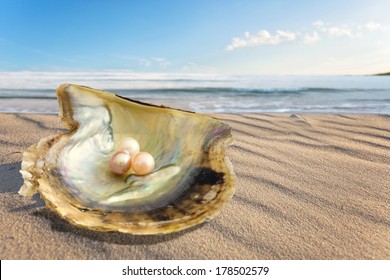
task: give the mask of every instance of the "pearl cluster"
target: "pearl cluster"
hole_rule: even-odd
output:
[[[126,137],[120,141],[117,146],[117,152],[114,153],[110,160],[109,164],[112,172],[117,174],[122,175],[128,172],[131,167],[135,174],[140,175],[146,175],[152,172],[155,166],[155,162],[153,156],[146,152],[140,152],[140,146],[138,142],[134,138]]]

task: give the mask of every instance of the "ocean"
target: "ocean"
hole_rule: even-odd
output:
[[[84,85],[113,92],[126,97],[144,102],[178,108],[203,113],[270,113],[274,112],[291,113],[333,113],[386,114],[390,114],[390,77],[381,76],[233,76],[209,74],[140,73],[124,72],[0,72],[0,112],[58,114],[58,108],[55,91],[60,84],[69,83]]]

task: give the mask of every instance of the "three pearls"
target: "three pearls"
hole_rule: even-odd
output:
[[[153,156],[146,152],[140,152],[140,145],[134,138],[126,137],[120,141],[117,146],[117,152],[114,153],[109,162],[110,167],[111,171],[117,174],[122,175],[128,172],[130,168],[138,175],[146,175],[152,172],[155,166],[155,162]]]

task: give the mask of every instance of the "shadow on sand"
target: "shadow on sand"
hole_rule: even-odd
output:
[[[123,245],[141,245],[145,244],[148,245],[155,244],[172,240],[177,238],[188,233],[203,227],[204,224],[199,225],[187,230],[182,231],[178,233],[174,233],[166,235],[132,235],[123,233],[113,232],[100,232],[79,228],[58,217],[55,213],[50,210],[45,208],[34,211],[32,214],[34,216],[49,221],[51,225],[51,229],[54,231],[64,233],[69,233],[96,241],[100,241],[102,242]]]

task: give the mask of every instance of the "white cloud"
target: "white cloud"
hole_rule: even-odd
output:
[[[248,32],[244,32],[244,38],[233,38],[231,42],[224,50],[231,51],[237,48],[243,47],[247,47],[263,45],[275,45],[279,44],[283,42],[294,41],[296,38],[296,34],[292,32],[278,30],[275,35],[271,35],[267,30],[260,30],[257,34],[253,35]]]
[[[139,65],[147,67],[149,67],[152,63],[150,60],[142,58],[138,58],[135,60],[138,60]]]
[[[167,59],[158,57],[146,58],[132,56],[128,56],[116,54],[112,54],[111,56],[117,58],[126,60],[130,61],[134,61],[138,63],[140,66],[147,67],[154,66],[158,66],[162,68],[166,68],[167,66],[171,64],[171,62]]]
[[[359,28],[361,29],[365,29],[371,31],[378,31],[376,30],[384,31],[388,31],[390,30],[390,26],[388,25],[384,25],[380,23],[376,22],[369,22],[364,25],[360,25]]]
[[[303,43],[306,44],[312,44],[320,40],[320,36],[317,31],[315,31],[311,34],[306,34],[303,39]]]
[[[331,37],[350,37],[348,38],[358,37],[359,34],[354,32],[352,28],[350,26],[346,25],[332,25],[329,23],[320,20],[313,22],[313,25],[318,32],[326,34]]]
[[[171,62],[164,58],[160,58],[158,57],[156,58],[152,58],[152,60],[160,66],[160,67],[165,68],[169,65],[171,64]]]
[[[318,20],[312,23],[313,27],[305,32],[297,31],[298,32],[283,31],[279,30],[274,34],[272,34],[268,31],[264,29],[259,31],[256,35],[246,31],[242,37],[235,37],[231,40],[230,44],[226,46],[225,51],[232,51],[238,48],[267,45],[276,45],[291,41],[296,41],[301,42],[304,44],[312,44],[317,42],[326,38],[362,38],[369,31],[381,30],[382,31],[390,31],[390,26],[386,26],[380,23],[374,22],[369,22],[363,25],[350,25],[352,24],[333,25],[329,22],[325,22],[321,20]]]
[[[325,25],[325,24],[322,20],[318,20],[314,22],[313,25],[315,27],[321,27]]]
[[[372,22],[368,22],[365,26],[365,28],[371,31],[372,31],[376,30],[381,29],[382,25],[380,23]]]
[[[215,68],[213,68],[203,65],[198,64],[193,62],[188,62],[190,63],[187,63],[183,66],[182,66],[181,70],[184,72],[204,73],[211,73],[215,72]]]
[[[347,27],[338,26],[334,26],[326,29],[327,34],[334,37],[354,37],[354,34],[353,34],[351,29]]]

